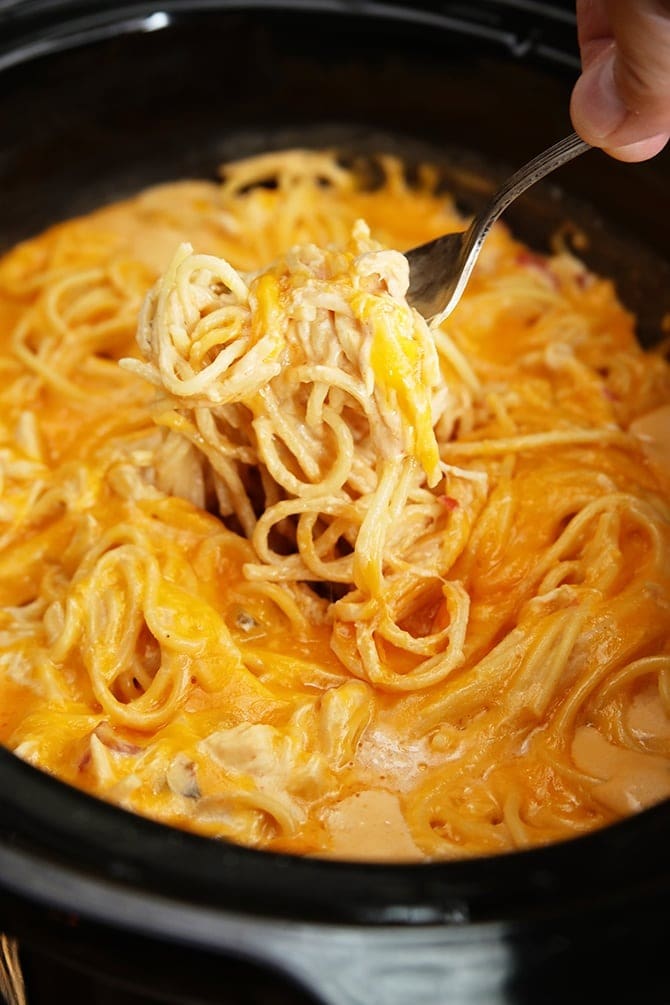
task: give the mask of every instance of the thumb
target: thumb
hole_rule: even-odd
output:
[[[572,92],[571,115],[576,130],[589,142],[604,149],[623,160],[641,160],[654,155],[664,146],[670,135],[670,2],[666,0],[611,0],[605,4],[611,35],[590,41],[582,47],[583,71]]]

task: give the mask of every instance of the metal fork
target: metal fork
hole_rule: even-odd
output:
[[[477,215],[465,231],[448,234],[406,252],[410,267],[410,282],[407,296],[408,302],[428,320],[441,321],[451,313],[460,299],[491,226],[511,203],[537,181],[590,148],[576,133],[572,133],[532,159],[511,176],[494,195],[489,204]]]

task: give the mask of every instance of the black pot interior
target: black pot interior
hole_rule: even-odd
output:
[[[100,5],[38,3],[0,7],[0,133],[0,247],[5,248],[51,224],[133,193],[147,185],[184,176],[214,177],[221,161],[289,145],[335,146],[348,156],[395,150],[412,165],[427,157],[442,166],[445,185],[456,192],[465,211],[475,209],[509,171],[571,130],[567,101],[578,67],[571,5],[502,2],[417,4],[411,8],[365,3],[253,4],[195,3]],[[504,920],[514,925],[557,919],[617,917],[630,937],[633,916],[653,918],[670,888],[666,849],[670,828],[670,804],[662,805],[601,833],[555,847],[495,859],[426,866],[363,866],[291,859],[218,844],[141,820],[68,789],[0,750],[0,843],[37,872],[56,863],[78,875],[202,905],[232,908],[251,914],[342,924],[483,924]],[[587,236],[579,252],[593,268],[612,276],[626,305],[638,315],[640,338],[649,344],[659,338],[662,317],[670,314],[670,265],[667,260],[667,221],[670,217],[670,153],[643,165],[622,165],[593,150],[525,197],[506,217],[521,237],[542,249],[566,221]],[[21,882],[4,878],[7,903],[17,907]],[[53,893],[53,915],[62,929],[65,907]],[[101,902],[98,924],[116,922]],[[23,900],[41,901],[39,891],[31,886]]]

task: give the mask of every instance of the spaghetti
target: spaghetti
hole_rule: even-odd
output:
[[[565,249],[540,257],[497,225],[458,309],[440,326],[431,326],[406,304],[407,261],[399,251],[464,225],[427,167],[410,186],[399,161],[382,157],[384,183],[370,191],[329,152],[285,151],[227,165],[220,185],[192,181],[164,186],[57,227],[17,247],[0,262],[2,496],[0,500],[0,741],[28,761],[91,793],[167,823],[262,848],[312,855],[407,860],[489,854],[561,840],[605,825],[670,795],[670,468],[663,443],[670,421],[670,369],[661,352],[643,353],[611,283],[592,274]]]

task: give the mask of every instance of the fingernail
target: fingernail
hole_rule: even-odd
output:
[[[582,115],[587,122],[593,139],[602,140],[609,136],[623,123],[627,116],[627,110],[617,91],[614,75],[615,53],[613,47],[602,54],[604,55],[585,70],[579,83]]]
[[[651,137],[629,144],[613,148],[606,148],[609,154],[619,160],[626,162],[637,162],[650,159],[655,156],[667,145],[670,140],[670,134],[666,133],[660,133]]]

